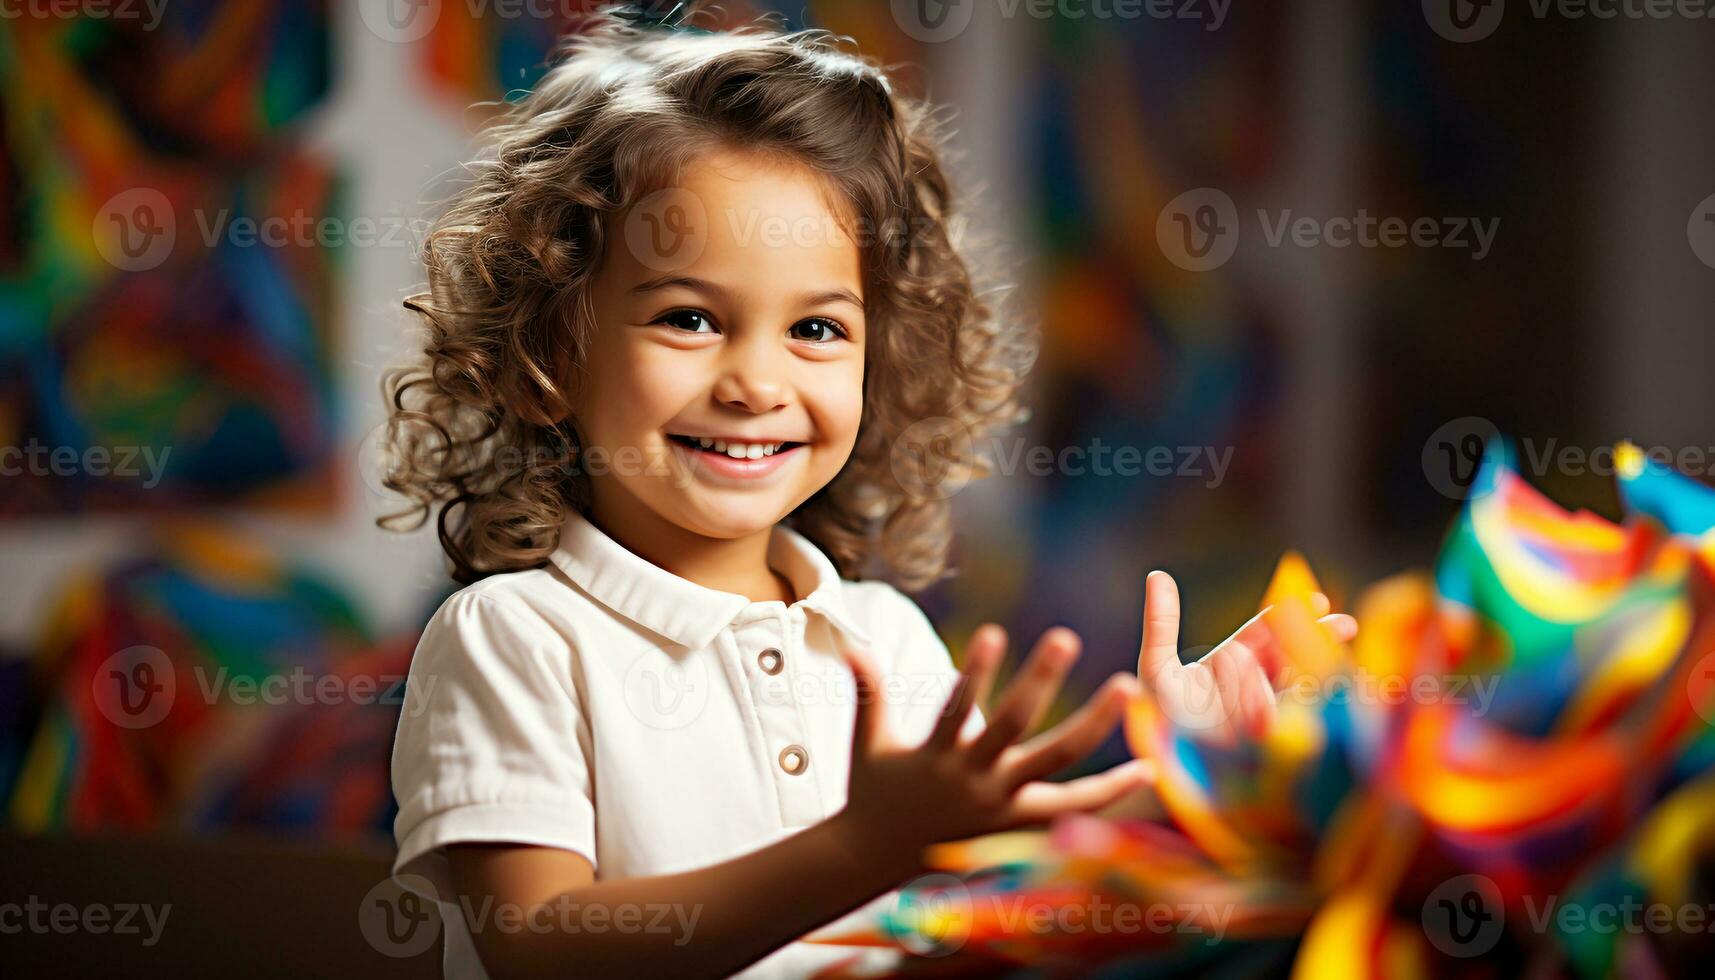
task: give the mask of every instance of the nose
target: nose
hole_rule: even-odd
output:
[[[728,346],[726,363],[713,395],[725,406],[753,414],[762,414],[787,405],[789,400],[782,349],[779,344],[771,344],[755,330],[746,341]]]

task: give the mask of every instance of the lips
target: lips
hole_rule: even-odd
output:
[[[692,450],[725,455],[734,459],[762,459],[781,451],[797,447],[802,443],[785,440],[773,440],[694,436],[668,433],[669,439]]]
[[[751,485],[778,472],[803,452],[804,443],[796,442],[769,443],[765,442],[741,443],[681,436],[668,436],[675,452],[681,455],[695,474],[717,483]],[[734,456],[733,452],[743,452],[743,456]],[[724,448],[717,452],[716,444]],[[766,450],[776,446],[771,453]],[[709,442],[706,449],[702,442]]]

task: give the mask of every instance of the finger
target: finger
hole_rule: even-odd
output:
[[[1254,738],[1262,736],[1273,721],[1275,706],[1273,690],[1251,650],[1241,644],[1231,644],[1217,650],[1208,657],[1224,704],[1227,708],[1227,719],[1239,730]]]
[[[1114,729],[1129,702],[1140,693],[1138,681],[1128,674],[1116,674],[1110,678],[1082,707],[1054,728],[1007,752],[1016,758],[1003,761],[1008,787],[1017,787],[1049,776],[1081,760],[1100,745]]]
[[[876,673],[866,654],[852,649],[844,649],[841,654],[852,671],[856,692],[853,728],[853,754],[865,753],[876,745],[882,725],[883,708],[878,695],[879,685]]]
[[[942,748],[955,744],[977,699],[978,689],[990,682],[1004,649],[1005,639],[1004,632],[992,624],[985,624],[974,633],[966,648],[966,663],[953,693],[924,745]]]
[[[1134,759],[1101,773],[1062,783],[1034,782],[1021,787],[1014,797],[1003,818],[1012,826],[1047,822],[1064,813],[1088,811],[1103,808],[1132,792],[1155,782],[1156,768],[1152,760]]]
[[[1176,582],[1167,572],[1153,571],[1146,577],[1143,619],[1143,634],[1138,664],[1138,678],[1147,684],[1165,670],[1180,666],[1177,643],[1180,618],[1180,600]]]
[[[1357,620],[1353,616],[1346,614],[1334,614],[1321,617],[1318,621],[1328,628],[1338,642],[1348,642],[1355,638],[1359,628]]]
[[[994,653],[988,669],[982,674],[973,688],[973,706],[980,712],[983,707],[989,703],[994,683],[1000,667],[1004,661],[1009,641],[1006,631],[997,624],[989,623],[984,625],[993,632],[996,641]]]
[[[1285,682],[1291,663],[1284,650],[1269,632],[1263,618],[1274,608],[1270,606],[1265,608],[1238,630],[1231,639],[1241,641],[1251,650],[1264,671],[1272,687],[1278,689]],[[1329,602],[1325,594],[1312,593],[1310,604],[1312,612],[1320,617],[1318,621],[1327,626],[1337,642],[1348,642],[1356,636],[1358,622],[1347,614],[1328,614]]]
[[[1216,647],[1209,656],[1230,646],[1244,647],[1262,668],[1267,679],[1272,683],[1282,676],[1287,665],[1285,653],[1281,650],[1264,618],[1272,607],[1268,607],[1241,626],[1235,633]]]
[[[1009,746],[1034,726],[1053,699],[1080,650],[1080,639],[1069,629],[1057,627],[1045,632],[1017,677],[1009,684],[985,730],[971,745],[970,762],[986,769]]]

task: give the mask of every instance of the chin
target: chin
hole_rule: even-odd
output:
[[[781,503],[756,497],[747,498],[740,494],[732,494],[731,499],[701,500],[676,509],[679,516],[674,521],[689,530],[707,537],[725,539],[744,537],[772,527],[790,511]]]

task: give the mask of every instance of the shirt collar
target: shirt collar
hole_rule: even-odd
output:
[[[748,597],[700,586],[651,563],[628,550],[578,512],[572,510],[563,524],[558,548],[551,554],[551,561],[589,595],[616,612],[688,649],[708,647],[716,635],[752,604]],[[796,604],[818,613],[855,643],[867,647],[870,639],[847,611],[843,598],[843,583],[833,563],[807,538],[781,523],[772,530],[767,552],[768,565],[786,576],[802,599]]]

